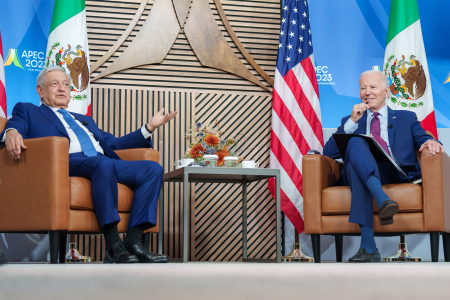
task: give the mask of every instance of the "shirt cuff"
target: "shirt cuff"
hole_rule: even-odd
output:
[[[356,123],[350,118],[349,118],[344,125],[344,132],[347,133],[353,133],[358,127],[358,123]]]
[[[11,130],[13,129],[17,130],[14,128],[9,128],[6,130],[5,131],[2,138],[0,142],[3,142],[1,143],[5,142],[6,138],[6,133]]]
[[[145,125],[141,127],[141,132],[146,140],[147,139],[151,137],[152,137],[153,132],[149,132],[147,129]]]

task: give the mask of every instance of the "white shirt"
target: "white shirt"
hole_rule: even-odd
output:
[[[45,103],[42,102],[41,105],[47,105],[57,116],[64,126],[69,136],[70,141],[69,148],[69,154],[82,152],[81,145],[75,133],[64,119],[62,114],[58,112],[58,108],[53,107],[49,106]],[[93,134],[78,120],[69,112],[69,114],[77,123],[89,136],[97,152],[104,154],[104,151],[97,140],[95,138]],[[146,140],[147,139],[152,136],[152,133],[148,131],[144,124],[141,128],[141,132]],[[3,143],[6,138],[6,134],[4,134],[2,140]],[[15,128],[9,128],[5,133],[10,130]]]
[[[386,142],[390,153],[392,157],[392,154],[391,147],[390,147],[388,135],[388,118],[388,107],[389,106],[385,105],[377,112],[379,112],[380,126],[381,131],[380,134],[381,138]],[[353,133],[358,127],[358,123],[356,123],[350,118],[349,118],[344,125],[344,132],[347,133]],[[367,110],[367,111],[366,134],[370,134],[370,124],[373,117],[373,112],[368,109]]]

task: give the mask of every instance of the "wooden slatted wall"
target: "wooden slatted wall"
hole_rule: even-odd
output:
[[[214,92],[245,92],[256,91],[265,93],[264,89],[235,75],[218,70],[202,66],[192,50],[184,33],[180,32],[172,48],[165,59],[161,64],[142,66],[122,71],[94,81],[93,84],[127,87],[152,87],[160,89],[180,89],[210,90]],[[278,42],[280,1],[271,0],[267,1],[249,1],[229,0],[221,2],[229,21],[241,42],[259,65],[273,78],[274,74]],[[86,0],[86,6],[91,65],[105,53],[112,46],[125,30],[132,19],[140,4],[140,0],[132,1],[113,0],[93,1]],[[149,0],[140,20],[130,35],[116,53],[102,66],[94,72],[92,78],[100,73],[116,59],[129,45],[141,28],[155,0]],[[236,54],[258,79],[265,83],[262,77],[255,72],[251,66],[244,58],[232,41],[223,25],[212,0],[210,0],[210,6],[219,27],[222,33]]]
[[[240,77],[223,71],[202,66],[188,43],[185,34],[181,32],[162,64],[140,66],[112,74],[92,82],[92,115],[102,129],[119,136],[137,129],[162,107],[166,109],[179,111],[179,115],[169,124],[155,133],[154,142],[161,155],[160,161],[166,171],[173,170],[173,162],[180,159],[189,146],[184,135],[196,120],[204,122],[218,120],[227,135],[245,138],[240,156],[257,160],[263,168],[268,166],[270,140],[271,94],[264,89]],[[236,261],[241,258],[242,235],[239,188],[225,185],[192,184],[191,197],[195,204],[192,221],[191,240],[191,259]],[[278,41],[280,1],[245,1],[229,0],[221,2],[229,21],[241,42],[260,66],[273,78]],[[93,1],[86,0],[86,7],[91,66],[109,50],[126,29],[141,4],[140,0],[115,0]],[[267,182],[249,185],[249,257],[260,258],[275,258],[275,204],[267,189]],[[176,258],[181,256],[182,237],[181,192],[180,186],[177,182],[164,185],[165,193],[165,219],[164,252]],[[103,65],[92,74],[92,79],[120,56],[142,27],[155,0],[149,0],[138,23],[124,43]],[[217,12],[214,2],[210,0],[210,6],[218,26],[231,47],[244,64],[265,85],[270,86],[251,66],[244,58],[232,41]],[[151,236],[151,249],[156,250],[157,234]]]
[[[217,260],[234,261],[242,259],[242,199],[241,195],[242,189],[241,185],[204,183],[196,184],[195,193],[196,197],[195,206],[195,259],[200,260]],[[217,122],[226,135],[224,138],[237,138],[238,144],[237,154],[246,160],[255,160],[261,163],[261,167],[268,167],[269,161],[271,110],[271,96],[213,94],[199,93],[196,98],[196,117],[203,122],[213,124]],[[275,257],[275,232],[274,228],[275,220],[275,204],[267,188],[267,180],[248,185],[249,202],[248,207],[248,229],[249,233],[248,250],[248,257],[265,258]]]

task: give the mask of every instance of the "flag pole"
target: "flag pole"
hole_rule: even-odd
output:
[[[293,245],[293,249],[288,255],[284,256],[282,256],[282,259],[286,262],[314,262],[314,258],[310,256],[305,255],[301,249],[301,245],[299,241],[299,234],[297,230],[295,228],[295,242]]]

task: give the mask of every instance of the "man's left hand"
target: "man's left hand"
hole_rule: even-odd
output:
[[[428,148],[428,151],[433,155],[440,152],[444,153],[444,149],[442,145],[438,142],[434,140],[430,139],[431,140],[427,140],[424,144],[422,144],[419,150],[419,152],[421,152],[426,148]]]
[[[168,113],[164,115],[164,108],[162,108],[157,114],[152,117],[150,121],[147,125],[148,130],[150,130],[152,132],[160,126],[165,124],[175,117],[178,112],[177,111],[173,111]]]

